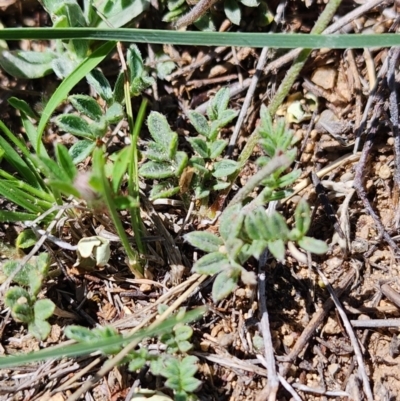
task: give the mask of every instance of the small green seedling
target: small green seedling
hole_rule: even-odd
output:
[[[41,253],[29,263],[25,264],[21,270],[14,276],[13,282],[19,285],[11,287],[5,294],[5,305],[10,308],[12,317],[17,321],[24,323],[28,325],[28,331],[40,340],[46,339],[50,332],[51,327],[47,320],[53,314],[55,307],[54,303],[48,299],[38,299],[38,295],[44,281],[48,274],[50,256],[45,253]],[[20,266],[19,261],[8,261],[3,267],[4,274],[8,277],[12,275]]]
[[[198,133],[196,137],[187,138],[195,154],[190,159],[186,152],[178,151],[178,134],[172,131],[165,117],[159,113],[153,112],[148,117],[148,127],[153,140],[147,143],[147,148],[144,154],[149,160],[140,167],[139,173],[142,177],[159,181],[153,187],[150,193],[150,198],[155,199],[169,197],[180,193],[185,201],[186,190],[191,190],[195,199],[202,199],[206,203],[211,192],[223,190],[230,185],[225,178],[238,169],[238,162],[220,158],[227,145],[227,140],[219,138],[220,131],[237,116],[237,112],[228,108],[229,96],[229,89],[223,87],[211,101],[207,111],[208,119],[198,112],[192,111],[187,114],[190,121]],[[198,174],[189,174],[189,180],[182,185],[182,178],[187,169],[191,169]]]
[[[225,298],[236,288],[239,277],[246,284],[256,284],[255,276],[244,269],[243,265],[251,256],[259,259],[266,247],[277,260],[284,261],[286,249],[286,244],[290,241],[297,244],[306,251],[318,254],[325,253],[328,246],[322,241],[306,236],[311,220],[309,206],[304,200],[300,201],[295,212],[295,226],[290,230],[282,215],[277,211],[267,214],[264,205],[273,200],[282,199],[290,193],[285,187],[290,186],[297,178],[300,172],[294,171],[285,174],[286,165],[278,168],[267,177],[262,178],[258,184],[264,187],[253,200],[246,198],[235,204],[227,207],[220,218],[219,236],[205,231],[186,233],[185,238],[189,243],[207,253],[194,264],[193,271],[200,274],[217,275],[213,285],[212,295],[215,301]],[[267,155],[258,158],[258,163],[264,170],[278,155],[286,155],[288,161],[293,162],[295,155],[295,149],[290,149],[294,139],[292,133],[285,128],[284,123],[280,122],[274,126],[268,112],[263,108],[261,114],[260,134],[261,138],[260,144]],[[248,194],[258,183],[254,183],[253,187],[249,188],[245,187],[241,190]]]

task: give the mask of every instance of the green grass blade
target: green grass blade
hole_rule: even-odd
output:
[[[14,149],[1,135],[0,138],[0,146],[5,152],[3,156],[20,175],[24,180],[28,182],[33,186],[40,189],[40,184],[37,177],[34,173],[33,170],[26,162]],[[9,138],[15,137],[4,124],[1,120],[0,122],[0,130]]]
[[[52,195],[42,190],[35,188],[23,181],[16,178],[2,169],[0,169],[0,177],[10,181],[13,181],[13,185],[17,186],[20,189],[36,197],[46,201],[50,203],[52,203],[55,201]]]
[[[71,89],[103,60],[112,50],[115,46],[115,42],[107,42],[99,47],[87,58],[78,66],[74,70],[68,77],[66,77],[54,93],[44,109],[38,126],[37,141],[36,148],[40,150],[41,139],[46,125],[52,114],[59,104],[66,99]]]
[[[400,45],[400,34],[354,34],[336,35],[296,34],[287,34],[220,32],[203,32],[189,31],[185,32],[161,30],[129,29],[125,28],[115,29],[80,28],[34,28],[7,28],[0,30],[0,39],[9,40],[32,39],[79,39],[115,41],[138,43],[178,44],[183,45],[216,46],[266,47],[277,48],[333,48],[338,49],[355,48],[387,47]]]
[[[35,214],[21,212],[17,212],[0,210],[0,222],[11,223],[18,222],[31,221],[35,220],[38,216]]]
[[[10,181],[6,180],[0,180],[0,195],[17,205],[32,213],[41,213],[52,206],[52,204],[48,202],[38,199],[31,195],[21,190]]]
[[[197,319],[205,313],[205,308],[199,308],[186,312],[184,317],[180,320],[173,316],[154,328],[143,329],[139,332],[124,338],[117,336],[105,340],[81,344],[76,344],[64,347],[52,347],[48,349],[21,355],[13,356],[0,357],[0,369],[8,368],[14,366],[18,366],[33,362],[56,358],[71,357],[89,354],[96,351],[101,351],[107,347],[125,344],[135,340],[137,341],[147,337],[151,337],[172,331],[173,327],[178,323],[188,323]]]

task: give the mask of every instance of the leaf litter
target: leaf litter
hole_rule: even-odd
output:
[[[40,343],[27,333],[26,329],[3,314],[0,351],[2,355],[65,344],[62,330],[69,324],[83,324],[93,327],[110,325],[123,333],[148,324],[157,316],[157,305],[209,305],[209,311],[202,321],[194,324],[194,355],[199,358],[199,378],[203,383],[198,395],[201,400],[257,400],[268,399],[289,400],[293,390],[300,399],[362,399],[363,383],[359,374],[360,362],[354,358],[354,346],[335,309],[326,289],[311,266],[317,266],[333,285],[348,319],[357,323],[354,332],[361,346],[363,367],[374,399],[399,398],[400,386],[394,373],[400,362],[398,335],[399,295],[397,246],[399,213],[398,199],[395,131],[391,125],[390,88],[379,74],[383,64],[394,55],[386,49],[338,51],[314,51],[292,91],[301,93],[300,106],[307,108],[306,94],[311,93],[318,98],[317,112],[305,109],[306,120],[290,123],[298,140],[300,177],[293,196],[278,206],[289,219],[301,195],[315,208],[309,234],[332,245],[328,253],[302,264],[288,252],[282,264],[269,257],[259,267],[254,259],[247,263],[246,269],[265,275],[264,285],[241,285],[226,299],[215,304],[211,299],[211,279],[191,274],[191,266],[201,255],[183,241],[183,235],[195,230],[200,223],[194,215],[188,217],[180,203],[151,203],[146,199],[149,189],[144,182],[142,218],[147,229],[149,269],[145,278],[135,280],[125,267],[120,246],[114,242],[110,261],[105,270],[83,273],[72,270],[74,260],[69,252],[48,243],[46,247],[56,264],[51,279],[45,283],[44,294],[56,304],[49,338]],[[234,94],[230,102],[231,108],[240,109],[259,56],[257,51],[243,51],[238,55],[228,48],[211,49],[171,47],[168,53],[174,55],[178,68],[159,83],[157,103],[160,111],[167,116],[172,129],[182,136],[188,134],[190,129],[183,114],[191,109],[204,110],[206,101],[223,85],[228,84]],[[52,361],[0,372],[0,397],[7,399],[65,399],[99,369],[105,357],[91,356],[72,360]],[[256,87],[233,154],[237,155],[257,123],[261,99],[270,98],[287,70],[283,57],[278,53],[270,56],[279,62],[268,61]],[[88,399],[128,399],[132,386],[159,389],[157,379],[144,369],[140,374],[130,372],[123,366],[113,369],[87,393]],[[94,230],[101,229],[114,232],[109,216],[82,212],[79,218],[58,229],[59,237],[76,245],[83,236],[101,235]],[[9,126],[19,128],[19,119],[4,100],[10,93],[28,89],[27,96],[45,92],[35,81],[21,83],[2,73],[0,83],[3,87],[2,118]],[[317,172],[346,240],[341,244],[308,178],[311,171]],[[381,6],[358,17],[365,30],[390,28],[390,22],[382,16],[385,9]],[[293,11],[302,4],[298,2],[287,5],[286,29],[309,31],[308,18]],[[272,345],[280,386],[276,395],[267,385],[268,351],[263,347]],[[5,247],[12,245],[19,229],[11,224],[1,224],[0,238]],[[238,183],[244,185],[257,169],[253,162],[260,149],[256,148],[250,161],[239,177]],[[367,322],[394,319],[393,327],[368,326]],[[363,178],[356,187],[358,194],[348,195],[357,174]],[[121,212],[124,227],[131,235],[128,216]],[[42,78],[45,90],[51,92],[53,85],[48,78]],[[329,110],[331,118],[321,125],[322,110]],[[269,332],[260,324],[268,312]],[[124,137],[112,138],[114,147],[123,144]],[[219,227],[217,221],[203,230],[213,232]],[[323,82],[316,76],[322,72],[331,74]],[[257,293],[263,286],[265,301],[260,301]],[[360,153],[351,154],[357,141]],[[150,340],[146,347],[158,349]],[[20,18],[28,18],[26,8]],[[3,23],[12,26],[8,16]],[[2,200],[2,208],[11,207]],[[339,135],[346,143],[341,142],[334,135]],[[1,7],[12,7],[11,1]],[[224,135],[229,139],[229,126]],[[372,105],[367,103],[374,93]],[[372,92],[376,81],[378,90]]]

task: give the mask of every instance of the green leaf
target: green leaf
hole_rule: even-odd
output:
[[[55,180],[50,179],[48,182],[49,187],[50,187],[58,191],[67,196],[73,195],[74,196],[78,199],[82,197],[82,195],[80,191],[74,185],[74,183],[65,181]]]
[[[239,163],[233,160],[225,159],[218,162],[214,163],[214,171],[212,174],[214,177],[219,178],[226,177],[232,174],[237,171],[239,167]]]
[[[46,320],[52,316],[54,312],[55,308],[55,305],[51,300],[47,299],[40,299],[42,300],[37,300],[34,305],[34,310],[35,320]]]
[[[207,143],[203,139],[196,137],[198,138],[187,138],[187,140],[191,145],[195,152],[196,152],[200,155],[199,156],[205,159],[209,157],[209,153]]]
[[[227,110],[222,111],[219,116],[217,121],[218,123],[218,127],[220,128],[224,127],[235,118],[237,117],[238,113],[239,112],[231,109],[227,109]]]
[[[102,72],[97,69],[93,69],[86,77],[87,81],[104,100],[110,105],[113,100],[113,92],[109,82]]]
[[[111,26],[115,28],[121,27],[131,21],[149,8],[150,1],[146,0],[107,0],[95,3],[98,10],[105,18],[100,20],[97,26],[100,28],[109,28]]]
[[[247,234],[250,238],[255,240],[262,239],[268,241],[274,239],[274,233],[271,229],[269,219],[264,208],[260,206],[247,214],[245,221],[245,225]]]
[[[80,326],[74,325],[70,325],[65,328],[65,334],[67,338],[72,339],[78,342],[89,342],[93,340],[96,340],[96,336],[90,329]]]
[[[188,340],[192,337],[193,333],[193,329],[189,326],[185,325],[177,325],[174,330],[175,338],[176,341],[179,342]]]
[[[80,140],[73,144],[69,150],[69,153],[72,159],[73,164],[77,164],[83,161],[89,156],[91,155],[96,146],[96,144],[94,141],[86,139],[82,139],[84,140]]]
[[[228,270],[222,272],[217,275],[213,285],[212,292],[212,297],[215,302],[219,301],[225,298],[234,291],[237,286],[237,282],[240,274],[233,274],[234,272],[230,269],[226,269]]]
[[[179,352],[183,353],[187,353],[188,352],[193,348],[193,344],[191,342],[187,341],[181,341],[177,344]]]
[[[8,73],[16,78],[27,79],[35,79],[43,77],[52,72],[52,60],[56,57],[54,53],[48,50],[44,52],[29,51],[15,50],[11,51],[5,50],[0,50],[0,66]]]
[[[199,274],[209,275],[213,275],[218,273],[222,270],[229,265],[229,261],[226,255],[219,252],[214,252],[206,255],[199,259],[193,266],[193,271]]]
[[[76,115],[70,114],[64,114],[59,116],[55,120],[56,124],[64,131],[76,136],[80,136],[86,138],[90,138],[95,139],[95,137],[91,131],[89,124],[81,117]]]
[[[169,55],[161,53],[161,54],[157,55],[156,58],[156,69],[157,77],[160,79],[166,79],[167,76],[171,74],[176,67],[176,65],[171,59]]]
[[[17,321],[23,322],[24,323],[28,323],[32,322],[34,318],[33,314],[33,310],[32,306],[27,303],[25,303],[25,299],[21,298],[18,303],[15,304],[11,311],[11,314],[13,318]]]
[[[214,141],[210,146],[209,144],[209,158],[211,159],[215,159],[220,156],[223,151],[227,145],[228,144],[228,140],[224,140],[220,139],[222,140],[218,140]]]
[[[212,185],[212,189],[215,191],[220,191],[227,188],[231,185],[229,182],[219,181],[217,183]]]
[[[142,177],[152,179],[159,179],[173,177],[174,175],[174,170],[169,162],[161,162],[149,161],[142,165],[139,169],[139,173]]]
[[[241,204],[236,204],[236,205],[226,208],[222,214],[220,218],[220,224],[219,231],[221,236],[225,241],[231,238],[238,237],[241,231],[244,219],[244,215],[242,212],[243,208]]]
[[[128,69],[130,76],[130,88],[132,96],[138,96],[140,93],[142,91],[151,85],[155,81],[150,77],[148,77],[147,73],[144,69],[142,57],[140,51],[136,45],[131,45],[127,52],[127,63]]]
[[[72,158],[68,152],[67,148],[61,144],[56,144],[55,149],[56,156],[57,160],[58,163],[66,177],[68,177],[69,181],[72,182],[77,174],[77,170],[73,162]]]
[[[187,377],[189,378],[184,378],[182,382],[183,391],[187,393],[191,393],[197,391],[200,387],[202,384],[202,383],[199,379],[192,377]]]
[[[36,158],[41,171],[42,171],[43,175],[50,179],[52,179],[62,181],[70,182],[70,180],[66,172],[52,159],[46,157],[42,157],[38,156]]]
[[[301,235],[306,235],[309,229],[311,222],[311,215],[309,206],[307,202],[303,199],[301,199],[296,208],[295,213],[295,225],[296,229],[300,232]]]
[[[113,164],[112,171],[111,183],[114,194],[119,192],[123,178],[127,171],[130,160],[130,149],[128,146],[118,151]]]
[[[124,112],[123,108],[121,104],[117,102],[114,102],[107,110],[105,116],[106,121],[110,124],[116,124],[120,122],[123,118],[124,116]]]
[[[128,367],[129,371],[134,372],[138,370],[143,368],[147,361],[145,358],[137,356],[131,361],[129,363]]]
[[[177,9],[183,5],[187,3],[186,2],[185,0],[168,0],[167,2],[167,6],[168,10],[173,11]]]
[[[198,369],[197,362],[198,364],[198,358],[192,355],[187,355],[181,362],[180,367],[184,377],[191,377],[195,375]],[[192,392],[197,391],[195,390],[187,390],[185,391]]]
[[[174,143],[177,139],[177,134],[171,130],[168,122],[166,118],[161,114],[157,112],[151,112],[147,120],[148,128],[152,137],[157,144],[161,146],[164,152],[168,154],[172,144],[173,141]]]
[[[284,261],[285,253],[285,244],[283,240],[281,239],[277,239],[277,240],[268,242],[268,248],[269,250],[272,254],[278,261],[282,262]]]
[[[24,229],[18,236],[15,243],[17,248],[24,249],[29,248],[33,246],[37,243],[38,239],[35,234],[31,229]]]
[[[30,300],[30,294],[24,289],[20,287],[16,286],[17,287],[12,287],[6,292],[4,300],[5,305],[10,308],[13,308],[16,303],[17,303],[19,299],[24,298],[27,300]]]
[[[199,134],[204,136],[208,138],[210,130],[210,128],[207,119],[201,114],[195,111],[191,111],[188,113],[188,117],[191,123]]]
[[[42,113],[37,130],[38,134],[38,142],[35,148],[39,148],[44,130],[52,114],[56,109],[67,97],[70,90],[102,61],[115,47],[116,43],[112,41],[108,41],[101,45],[75,68],[63,81],[57,88],[50,99],[47,103],[45,108]]]
[[[51,326],[47,321],[39,320],[34,320],[34,321],[28,324],[28,331],[39,340],[44,340],[47,338],[51,331]]]
[[[156,142],[151,141],[147,143],[147,149],[142,153],[145,155],[151,160],[159,162],[170,162],[170,158],[164,147]]]
[[[182,151],[178,151],[176,154],[174,161],[175,166],[175,176],[180,177],[182,174],[188,163],[188,157],[186,153]]]
[[[36,120],[38,116],[37,115],[26,101],[15,97],[11,97],[8,99],[8,103],[14,107],[16,109],[22,112],[29,117],[35,120]]]
[[[244,243],[241,239],[232,237],[230,238],[229,238],[225,241],[225,245],[226,251],[230,260],[236,262],[239,254],[244,244]]]
[[[291,185],[300,177],[301,173],[301,169],[297,169],[299,170],[294,170],[291,172],[283,176],[278,178],[277,183],[279,188],[283,188]]]
[[[279,213],[275,211],[269,215],[268,218],[269,224],[269,228],[273,234],[275,238],[284,240],[288,238],[289,232],[286,222],[283,216]]]
[[[196,247],[208,253],[213,252],[217,252],[223,243],[223,242],[220,238],[213,234],[205,231],[194,231],[184,235],[184,239],[189,242],[192,246]]]
[[[259,259],[261,255],[267,247],[268,246],[268,242],[265,240],[254,240],[248,249],[248,253],[252,256],[257,259]]]
[[[125,99],[124,88],[124,76],[123,72],[120,72],[117,78],[114,86],[113,95],[114,102],[118,103],[123,104]]]
[[[168,182],[162,182],[158,184],[154,184],[151,190],[149,195],[149,199],[152,201],[156,199],[167,198],[169,198],[179,193],[180,191],[180,187],[178,186],[173,186],[172,182],[166,181]]]
[[[216,93],[215,97],[211,100],[209,105],[207,109],[207,113],[211,121],[213,121],[219,119],[221,115],[227,108],[229,102],[230,94],[229,88],[225,87],[223,87]]]
[[[319,240],[306,236],[297,241],[299,245],[299,246],[305,250],[316,254],[323,254],[327,252],[328,248],[327,244],[323,241]]]
[[[68,99],[76,110],[85,115],[91,119],[95,121],[100,121],[101,117],[103,116],[103,112],[101,108],[97,102],[93,97],[86,95],[71,95]]]
[[[204,159],[201,158],[196,156],[194,156],[190,159],[189,164],[191,166],[203,174],[208,174],[209,172],[209,170],[205,167],[205,163]]]

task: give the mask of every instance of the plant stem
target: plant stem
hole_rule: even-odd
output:
[[[132,248],[130,244],[117,211],[112,195],[112,190],[105,174],[105,169],[104,152],[99,148],[95,150],[93,157],[94,172],[95,176],[98,180],[99,188],[103,199],[106,205],[118,235],[125,250],[128,258],[128,265],[133,274],[138,278],[143,278],[143,269],[140,262],[138,253]]]
[[[260,182],[267,178],[272,174],[278,169],[282,167],[287,168],[293,161],[284,154],[281,155],[273,157],[266,165],[253,176],[248,180],[244,187],[242,187],[229,204],[229,206],[242,202],[256,187],[260,185]]]
[[[133,197],[135,203],[140,204],[139,189],[138,164],[138,153],[137,146],[139,134],[144,121],[147,105],[147,99],[143,98],[137,115],[136,122],[131,130],[131,146],[130,151],[131,155],[130,159],[128,175],[129,176],[128,185],[129,194]],[[138,250],[142,256],[145,252],[145,247],[142,240],[142,236],[140,212],[140,207],[134,207],[130,209],[131,217],[131,222],[133,229]],[[127,110],[128,120],[130,119],[128,111],[128,103],[127,105]],[[132,110],[130,106],[130,114]],[[132,122],[133,124],[133,117]]]

